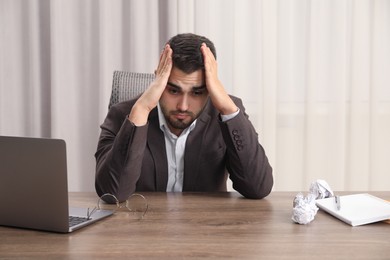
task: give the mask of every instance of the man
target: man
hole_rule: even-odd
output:
[[[112,106],[101,128],[101,133],[95,157],[97,161],[95,186],[98,196],[109,192],[122,201],[136,191],[163,191],[170,192],[193,191],[226,191],[226,181],[229,174],[234,189],[246,197],[256,199],[265,197],[270,193],[273,185],[272,169],[262,147],[259,143],[257,134],[247,115],[240,99],[228,95],[218,77],[217,70],[216,53],[213,43],[207,38],[193,34],[179,34],[169,40],[162,53],[155,74],[155,79],[142,95],[135,99]]]

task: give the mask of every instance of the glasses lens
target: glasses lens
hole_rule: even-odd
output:
[[[116,211],[119,206],[119,203],[117,199],[114,195],[110,194],[104,194],[99,198],[98,205],[98,210],[107,210]]]
[[[127,203],[126,206],[133,214],[137,219],[142,219],[145,215],[148,209],[148,203],[146,199],[143,195],[135,193],[134,193],[127,199]]]

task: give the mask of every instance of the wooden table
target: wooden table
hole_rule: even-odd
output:
[[[0,227],[0,259],[12,258],[17,259],[30,258],[45,259],[93,259],[104,258],[151,259],[215,258],[246,259],[390,259],[390,224],[382,222],[358,227],[352,227],[319,210],[314,221],[307,225],[300,225],[292,222],[292,201],[297,192],[274,192],[263,200],[246,200],[236,193],[143,193],[147,198],[151,208],[143,220],[136,220],[130,213],[118,212],[108,218],[70,234],[60,234],[4,227]],[[97,197],[92,193],[70,193],[71,206],[93,206]],[[384,199],[390,199],[390,192],[369,192]]]

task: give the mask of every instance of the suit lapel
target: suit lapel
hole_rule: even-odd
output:
[[[184,163],[184,170],[183,191],[196,191],[196,184],[197,180],[200,156],[204,147],[203,142],[210,119],[210,116],[204,111],[199,117],[196,123],[196,125],[187,138],[186,143]],[[206,111],[209,104],[205,107]]]
[[[150,125],[148,131],[148,142],[147,144],[154,160],[155,168],[156,190],[159,191],[166,191],[166,187],[168,180],[168,169],[164,134],[160,129],[158,117],[157,109],[154,109],[150,114],[150,119],[149,121]]]

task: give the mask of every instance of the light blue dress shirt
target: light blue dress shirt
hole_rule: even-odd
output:
[[[168,182],[166,192],[181,192],[183,188],[184,170],[184,160],[185,148],[186,140],[191,131],[195,128],[197,119],[194,122],[182,132],[180,136],[177,136],[170,131],[164,116],[162,112],[159,103],[158,106],[158,112],[160,127],[164,134],[167,158],[168,168]],[[221,115],[221,120],[224,122],[233,118],[240,112],[239,108],[238,111],[232,114],[228,115]]]

